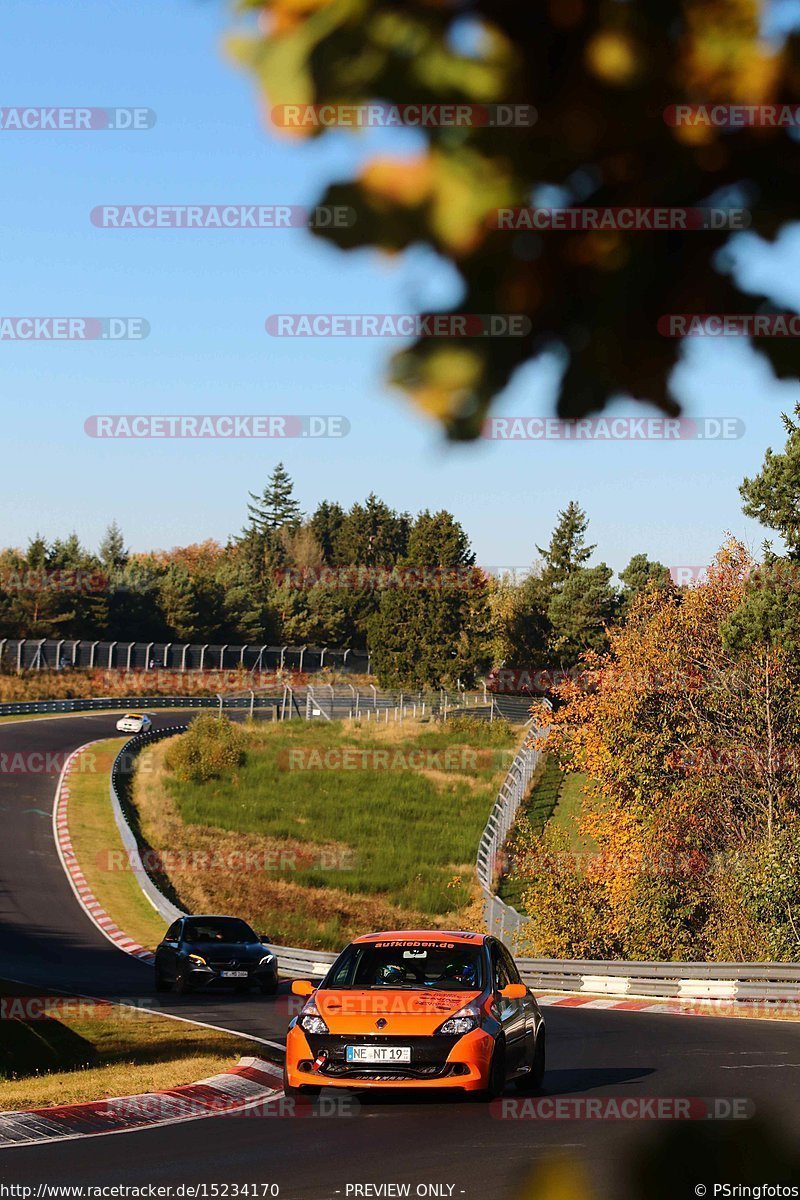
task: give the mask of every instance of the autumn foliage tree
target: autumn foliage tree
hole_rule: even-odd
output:
[[[732,541],[723,546],[703,583],[685,590],[655,584],[632,601],[626,623],[610,630],[610,652],[587,657],[587,673],[561,686],[563,705],[553,716],[549,745],[567,767],[584,772],[589,780],[579,830],[593,851],[583,858],[558,850],[556,831],[529,840],[517,872],[531,880],[525,906],[533,915],[532,940],[537,952],[571,956],[586,948],[584,912],[589,903],[599,923],[593,938],[611,954],[636,958],[800,958],[798,886],[800,882],[800,712],[798,708],[798,661],[746,619],[752,562],[742,545]],[[573,929],[562,919],[553,925],[552,895],[564,892],[564,872],[583,896]],[[766,865],[779,859],[783,869],[771,875]]]

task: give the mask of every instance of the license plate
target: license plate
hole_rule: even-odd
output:
[[[395,1046],[346,1046],[346,1061],[356,1063],[411,1063],[411,1048]]]
[[[224,970],[220,972],[221,978],[233,978],[237,979],[248,978],[248,971],[228,970]]]

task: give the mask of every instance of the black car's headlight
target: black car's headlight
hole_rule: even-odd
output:
[[[272,964],[275,960],[275,954],[269,953],[260,959],[259,966],[266,966]]]
[[[312,998],[305,1006],[299,1020],[300,1027],[306,1032],[313,1035],[329,1034],[328,1026],[320,1014]]]
[[[206,959],[201,956],[193,953],[189,953],[188,958],[189,962],[193,965],[207,967]]]
[[[477,1005],[471,1004],[464,1007],[447,1019],[434,1033],[439,1034],[460,1036],[479,1028],[481,1023],[481,1014]]]

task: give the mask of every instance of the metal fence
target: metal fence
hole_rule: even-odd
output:
[[[476,863],[477,874],[484,898],[484,916],[487,928],[503,940],[513,944],[525,923],[525,918],[511,906],[504,903],[494,891],[504,866],[504,847],[517,813],[530,785],[531,780],[541,758],[542,733],[537,731],[527,734],[516,754],[500,789],[480,840]]]
[[[167,669],[180,672],[246,670],[255,674],[280,670],[293,670],[312,673],[328,668],[354,673],[371,673],[371,656],[353,650],[309,645],[293,646],[210,644],[190,644],[158,641],[109,641],[25,638],[21,639],[0,639],[0,663],[15,670],[63,670],[89,668],[123,671]]]
[[[445,691],[431,693],[383,691],[373,685],[357,688],[349,684],[337,687],[317,684],[298,687],[278,684],[270,687],[256,687],[233,693],[219,693],[215,695],[169,696],[126,695],[107,697],[11,701],[0,704],[0,716],[88,712],[92,711],[182,709],[250,710],[251,715],[270,715],[282,720],[297,717],[331,719],[355,718],[360,720],[386,722],[411,718],[448,718],[464,714],[487,719],[492,710],[484,704],[480,693],[453,695]]]

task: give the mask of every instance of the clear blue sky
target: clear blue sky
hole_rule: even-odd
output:
[[[639,550],[672,565],[706,563],[728,529],[758,547],[764,531],[741,515],[737,484],[759,467],[766,446],[783,444],[779,413],[800,400],[800,386],[773,382],[768,366],[735,341],[694,343],[678,371],[678,392],[688,415],[739,416],[748,428],[740,442],[587,444],[525,443],[449,447],[435,428],[382,385],[384,364],[397,344],[380,339],[314,340],[269,339],[262,322],[274,312],[401,312],[458,299],[452,276],[422,251],[388,262],[366,251],[345,256],[301,231],[106,231],[90,225],[89,210],[102,203],[313,203],[329,179],[345,177],[377,148],[415,147],[414,134],[331,135],[308,146],[276,140],[264,125],[252,80],[226,60],[221,45],[231,17],[217,0],[3,0],[2,105],[144,106],[157,111],[157,127],[140,133],[0,133],[5,185],[0,198],[4,315],[144,315],[153,328],[145,343],[0,343],[3,418],[0,467],[0,544],[24,544],[37,529],[50,537],[74,530],[92,547],[115,516],[134,550],[227,536],[243,525],[247,490],[259,490],[278,457],[286,462],[307,512],[325,497],[348,505],[373,490],[399,509],[448,507],[461,520],[483,565],[526,564],[550,533],[557,510],[573,497],[587,509],[598,554],[618,570]],[[90,413],[155,413],[327,413],[347,415],[353,432],[337,441],[96,441],[82,429]],[[796,227],[772,250],[744,237],[738,253],[744,280],[765,283],[780,303],[800,307],[800,234]],[[497,405],[497,413],[535,415],[552,412],[554,367],[545,365],[521,371]]]

